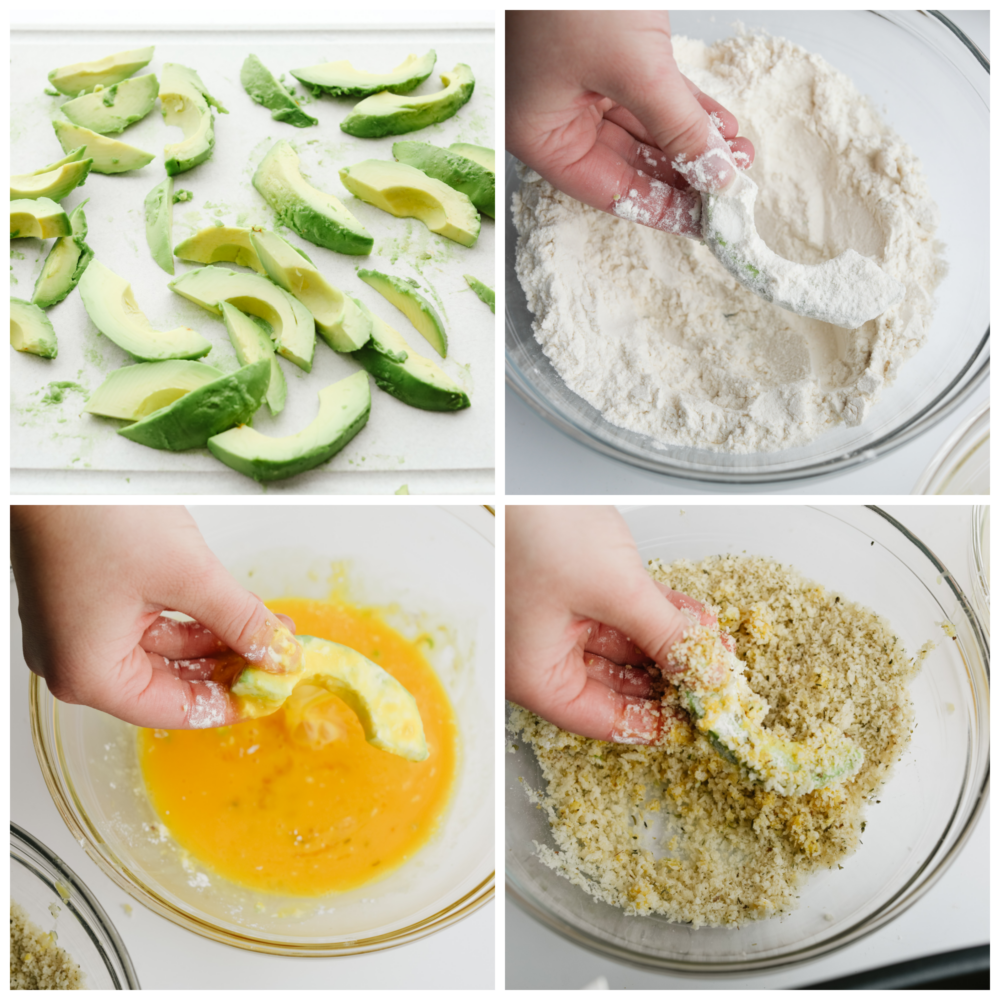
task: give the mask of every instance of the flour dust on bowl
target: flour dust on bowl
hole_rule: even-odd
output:
[[[758,153],[748,176],[759,186],[755,225],[767,246],[798,265],[817,265],[853,249],[907,287],[903,301],[853,330],[793,315],[743,289],[703,245],[577,205],[507,160],[507,381],[541,416],[577,440],[605,454],[647,469],[702,481],[751,483],[791,480],[846,470],[891,450],[942,420],[988,375],[988,228],[971,192],[988,192],[988,66],[948,20],[913,12],[755,12],[742,37],[725,15],[678,11],[670,17],[673,33],[695,41],[677,43],[701,88],[732,108]],[[953,182],[955,149],[963,165],[961,192]]]
[[[450,703],[457,726],[456,773],[445,810],[429,840],[386,875],[321,895],[303,895],[288,884],[230,880],[176,841],[151,802],[139,761],[136,729],[99,712],[54,701],[36,677],[31,682],[31,714],[34,743],[50,793],[72,833],[107,874],[144,905],[191,931],[237,947],[288,955],[350,955],[379,950],[412,941],[447,926],[492,899],[494,879],[493,723],[493,516],[482,506],[407,509],[312,506],[295,508],[192,508],[192,513],[211,548],[241,584],[271,603],[293,598],[321,604],[337,589],[353,607],[372,608],[379,621],[421,647]],[[303,836],[306,853],[314,846]]]
[[[989,752],[988,641],[966,597],[946,569],[907,530],[876,508],[728,508],[722,518],[716,508],[625,508],[624,515],[643,559],[697,564],[709,557],[761,557],[795,571],[824,589],[814,600],[836,603],[839,597],[881,615],[910,657],[933,643],[907,688],[916,724],[905,750],[888,779],[863,805],[864,832],[860,845],[831,868],[810,872],[776,914],[714,926],[696,926],[658,914],[630,915],[624,908],[601,901],[542,862],[547,853],[560,849],[547,820],[525,789],[544,794],[547,788],[536,754],[517,735],[509,735],[506,762],[506,878],[510,896],[536,918],[582,946],[640,965],[691,973],[732,973],[785,966],[812,959],[866,935],[905,911],[943,874],[972,831],[986,800]],[[707,866],[692,886],[716,885],[727,860],[723,858],[703,858]],[[651,846],[648,840],[642,845],[658,858],[684,857],[685,844]],[[838,651],[826,669],[846,671],[852,653]],[[669,788],[656,815],[670,817]],[[848,716],[839,720],[850,735]]]

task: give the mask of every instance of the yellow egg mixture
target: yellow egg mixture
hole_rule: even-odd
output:
[[[446,692],[418,646],[385,624],[377,609],[359,607],[337,600],[284,599],[267,602],[270,608],[293,618],[298,633],[337,642],[357,650],[395,677],[416,699],[430,752],[426,761],[413,762],[369,745],[356,715],[339,699],[320,688],[300,684],[282,709],[270,716],[224,728],[201,730],[140,730],[137,748],[150,801],[177,843],[217,873],[243,886],[276,893],[311,896],[352,889],[387,874],[413,856],[433,835],[448,804],[456,769],[458,729]]]

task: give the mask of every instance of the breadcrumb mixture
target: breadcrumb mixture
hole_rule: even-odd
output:
[[[865,750],[863,766],[848,783],[791,798],[768,790],[718,755],[705,736],[684,720],[670,728],[666,745],[653,747],[610,744],[569,734],[514,705],[509,725],[533,748],[547,784],[545,793],[528,789],[528,794],[547,815],[557,848],[535,844],[540,860],[597,898],[637,915],[656,913],[695,925],[733,925],[794,909],[796,888],[813,872],[834,866],[859,845],[865,803],[886,779],[910,739],[913,717],[907,686],[930,648],[928,643],[911,660],[888,622],[873,612],[802,578],[794,569],[760,557],[728,555],[667,565],[652,561],[648,571],[656,579],[709,605],[734,640],[751,689],[770,704],[764,726],[789,739],[804,740],[824,722],[836,726]],[[677,693],[668,690],[663,710],[678,717]]]
[[[10,990],[84,990],[82,973],[76,962],[61,948],[55,943],[55,934],[44,932],[29,920],[26,911],[18,904],[11,900],[10,925],[11,932],[10,955]]]

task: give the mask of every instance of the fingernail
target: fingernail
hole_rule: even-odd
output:
[[[623,744],[648,744],[656,741],[660,732],[662,721],[660,706],[658,702],[634,696],[624,696],[624,709],[611,735],[611,742]]]
[[[719,193],[729,187],[736,178],[738,171],[735,161],[726,141],[715,128],[708,128],[708,140],[704,152],[694,159],[678,156],[671,166],[696,190],[712,193]]]

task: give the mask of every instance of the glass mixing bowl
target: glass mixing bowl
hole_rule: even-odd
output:
[[[966,596],[949,572],[919,540],[877,507],[636,507],[623,513],[643,558],[698,559],[717,553],[751,553],[794,565],[805,576],[887,617],[912,656],[928,639],[936,643],[910,687],[917,724],[910,745],[868,811],[864,843],[835,870],[818,873],[800,888],[798,908],[785,915],[732,928],[693,927],[656,916],[637,917],[595,899],[545,866],[536,858],[534,842],[555,846],[545,816],[529,801],[521,781],[535,789],[545,786],[530,746],[505,755],[507,893],[534,917],[581,946],[631,963],[686,973],[733,973],[794,964],[812,959],[866,935],[905,911],[942,875],[966,841],[986,802],[989,770],[988,642]],[[954,625],[954,641],[941,628],[942,621]]]
[[[912,492],[919,495],[989,495],[990,491],[990,406],[987,400],[979,407],[959,426],[942,446],[920,478]]]
[[[449,693],[460,727],[459,771],[452,800],[439,833],[415,857],[383,879],[350,892],[310,899],[258,893],[227,882],[178,849],[165,833],[146,796],[136,754],[135,728],[93,709],[56,702],[36,675],[31,678],[30,707],[34,744],[47,785],[60,814],[86,851],[117,884],[155,912],[205,937],[252,950],[292,955],[346,955],[374,951],[409,942],[446,927],[486,903],[494,893],[494,517],[483,508],[297,506],[234,508],[217,506],[191,509],[209,545],[239,581],[265,600],[282,596],[327,597],[333,563],[344,565],[352,600],[389,609],[384,617],[409,637],[429,629],[436,643],[426,654]]]
[[[517,237],[510,211],[511,196],[519,184],[510,154],[506,158],[506,372],[508,383],[544,419],[571,437],[601,453],[640,467],[698,481],[726,483],[761,483],[794,480],[844,471],[887,453],[937,424],[987,378],[989,365],[989,74],[987,61],[948,19],[924,12],[837,11],[724,13],[671,11],[673,33],[713,42],[734,34],[733,20],[743,18],[747,27],[792,39],[848,75],[920,158],[941,215],[936,238],[944,244],[949,273],[935,292],[936,310],[924,347],[902,365],[900,374],[860,426],[834,428],[805,447],[743,456],[669,445],[614,425],[567,387],[543,353],[531,331],[532,318],[513,266]]]

